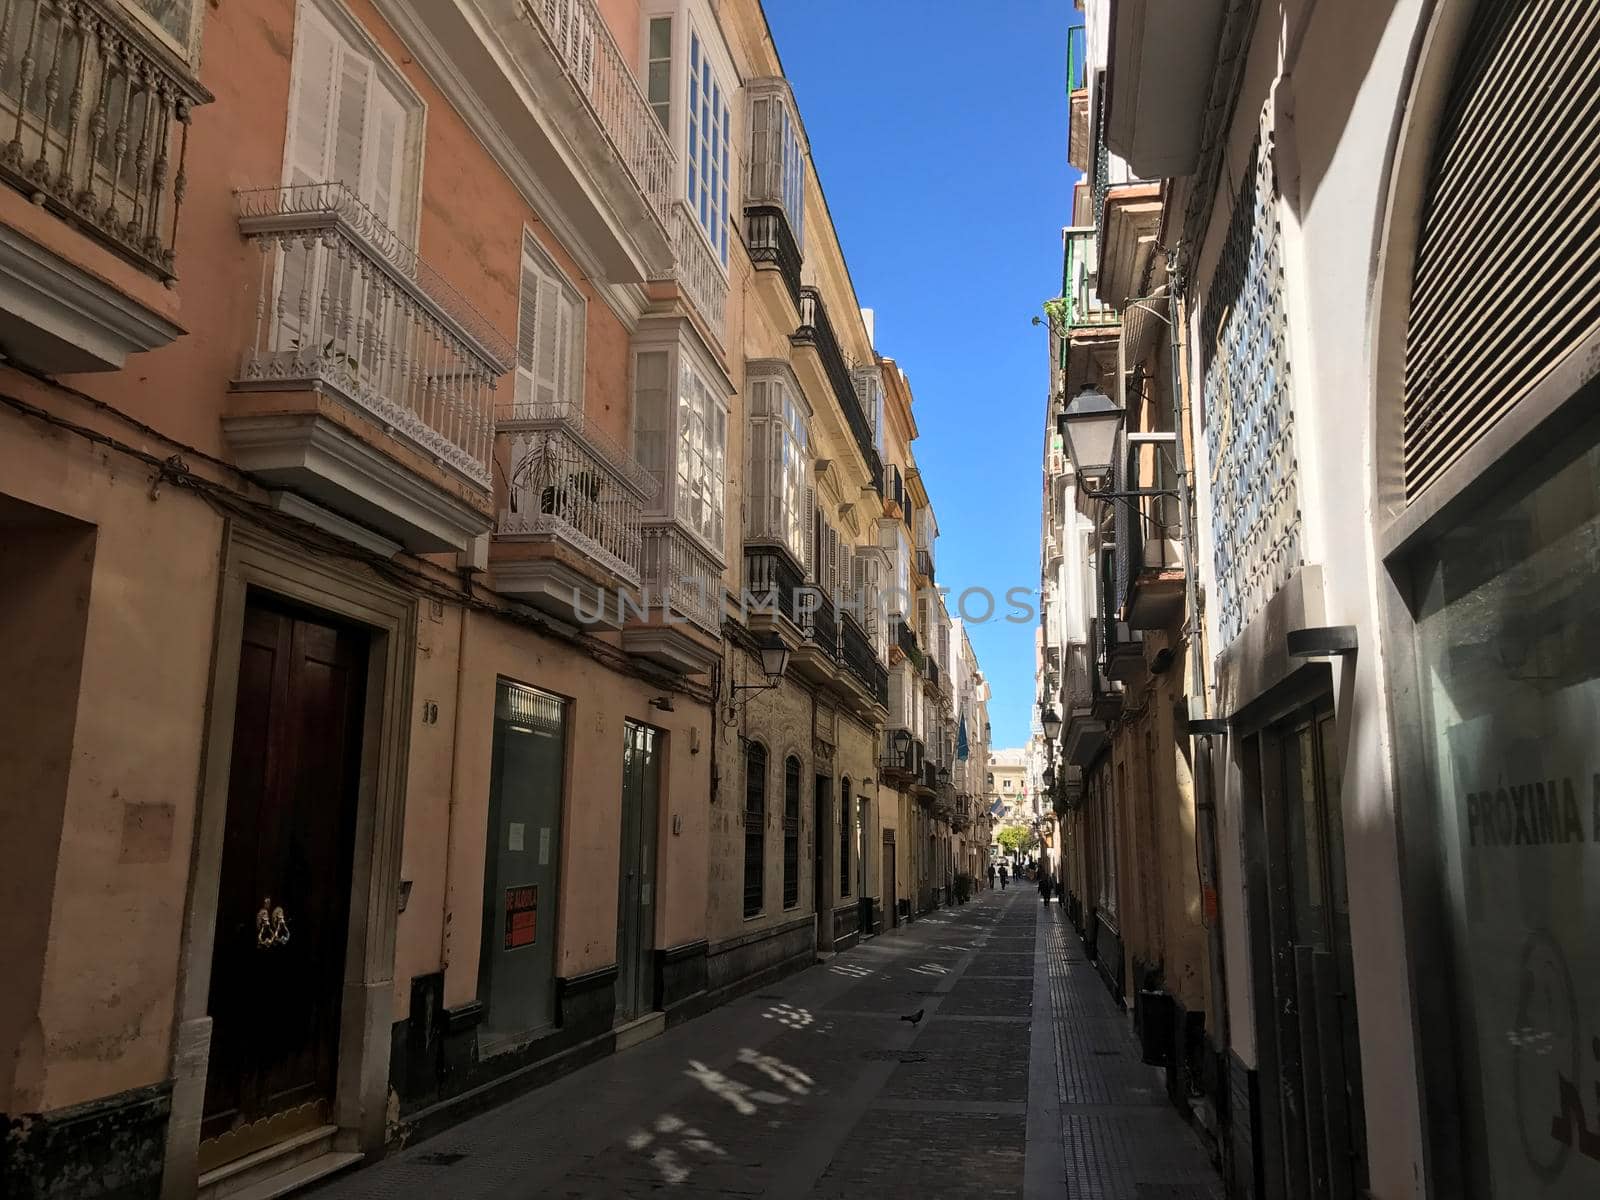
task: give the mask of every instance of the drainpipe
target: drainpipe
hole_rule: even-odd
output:
[[[1169,358],[1175,436],[1173,444],[1180,497],[1180,529],[1186,556],[1185,575],[1191,690],[1201,698],[1203,716],[1211,716],[1202,649],[1202,631],[1198,603],[1197,567],[1191,508],[1193,498],[1184,440],[1188,433],[1180,366],[1183,350],[1181,307],[1182,277],[1176,274],[1169,292],[1170,351]],[[1219,875],[1216,802],[1213,786],[1212,744],[1209,735],[1195,739],[1193,776],[1196,807],[1196,866],[1203,889],[1208,882],[1213,896],[1217,895]],[[1212,1001],[1216,1016],[1215,1036],[1222,1063],[1224,1095],[1226,1091],[1231,1049],[1228,1002],[1219,902],[1216,917],[1206,922],[1209,966],[1212,983]],[[1220,1138],[1226,1177],[1231,1178],[1231,1139]]]

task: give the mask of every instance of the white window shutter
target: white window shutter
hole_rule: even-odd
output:
[[[746,490],[745,503],[747,532],[754,537],[767,537],[772,502],[770,494],[771,485],[767,445],[770,427],[766,422],[754,422],[749,426],[746,465]]]
[[[574,316],[572,300],[568,295],[558,292],[556,301],[555,358],[554,385],[555,399],[558,404],[567,403],[573,395],[572,384],[574,365],[572,358],[572,344],[574,332]]]
[[[393,229],[401,231],[402,169],[405,112],[396,99],[385,89],[377,89],[373,98],[373,140],[366,150],[370,158],[368,172],[371,183],[371,207]]]
[[[561,323],[561,298],[559,285],[541,269],[537,282],[537,306],[535,315],[534,396],[537,404],[542,408],[553,408],[560,397],[560,383],[561,357],[558,349]]]
[[[331,169],[331,178],[345,184],[369,204],[373,197],[372,183],[363,171],[368,135],[367,121],[372,80],[372,63],[342,44],[340,48]]]
[[[726,483],[727,412],[720,402],[712,402],[710,439],[711,445],[708,474],[710,486],[711,524],[710,541],[720,548],[725,542],[724,519]],[[579,345],[581,351],[582,341],[580,336]]]
[[[302,22],[294,64],[294,93],[290,101],[293,116],[289,162],[290,181],[295,185],[328,181],[330,175],[332,114],[339,43],[332,28],[314,7],[301,10]]]
[[[522,264],[522,275],[518,316],[516,402],[519,407],[531,404],[534,398],[535,359],[537,345],[539,272],[533,262],[525,253]]]
[[[838,573],[838,539],[837,530],[830,526],[828,530],[827,563],[827,575],[825,587],[830,596],[837,591]]]

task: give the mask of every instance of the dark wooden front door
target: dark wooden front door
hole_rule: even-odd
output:
[[[896,868],[896,847],[894,831],[885,829],[882,834],[882,869],[881,873],[882,889],[883,921],[885,929],[897,926],[899,922],[897,899]]]
[[[327,1119],[334,1093],[343,969],[348,935],[353,846],[368,638],[361,632],[322,624],[301,613],[251,600],[245,617],[208,1010],[213,1022],[202,1137],[202,1168],[228,1161]]]

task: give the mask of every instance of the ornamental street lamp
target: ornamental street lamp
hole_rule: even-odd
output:
[[[1081,481],[1111,476],[1118,441],[1126,415],[1125,410],[1104,393],[1086,382],[1057,419],[1057,424],[1076,474]]]
[[[901,728],[895,732],[893,739],[896,752],[896,760],[901,769],[909,769],[909,751],[913,740],[908,730]]]
[[[1053,707],[1047,707],[1041,715],[1041,724],[1044,735],[1048,741],[1053,742],[1058,738],[1062,728],[1062,720]]]
[[[1086,383],[1056,419],[1077,478],[1079,491],[1086,499],[1106,501],[1135,501],[1145,497],[1174,497],[1182,502],[1186,514],[1187,503],[1182,490],[1138,487],[1117,490],[1114,485],[1116,459],[1122,440],[1126,411],[1107,395]],[[1143,444],[1171,443],[1177,453],[1176,435],[1169,433],[1135,433],[1128,436],[1128,441]],[[1178,480],[1182,488],[1182,471]]]
[[[760,640],[757,647],[765,682],[752,684],[735,683],[731,686],[726,722],[730,726],[736,722],[741,703],[737,698],[740,692],[748,691],[752,692],[765,691],[778,687],[785,675],[790,655],[790,649],[776,633],[769,633]]]

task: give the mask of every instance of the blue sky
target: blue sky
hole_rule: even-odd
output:
[[[1082,19],[1066,0],[920,0],[764,0],[767,17],[796,97],[861,304],[876,311],[876,348],[897,360],[911,380],[920,435],[916,451],[940,526],[938,579],[955,592],[980,585],[999,597],[1013,585],[1037,591],[1041,482],[1041,416],[1048,382],[1045,332],[1030,323],[1044,299],[1059,291],[1060,237],[1076,172],[1066,161],[1066,28]],[[1033,623],[1013,624],[998,619],[969,629],[992,692],[990,717],[995,747],[1022,745],[1028,734],[1034,696]]]

